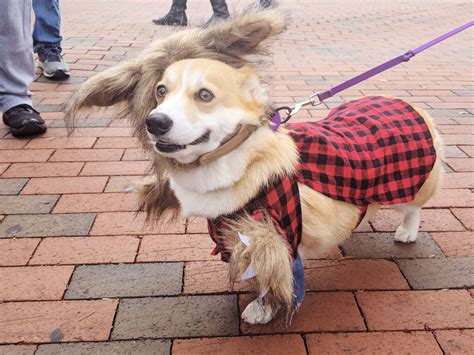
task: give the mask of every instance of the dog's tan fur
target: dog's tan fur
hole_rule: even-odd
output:
[[[95,106],[120,105],[120,113],[131,121],[144,148],[148,150],[152,149],[144,124],[145,120],[157,104],[155,90],[167,69],[178,73],[189,68],[208,70],[210,60],[219,62],[219,72],[226,71],[232,76],[244,78],[224,87],[228,90],[238,91],[243,82],[256,76],[250,64],[249,55],[259,54],[262,42],[284,30],[284,19],[276,10],[251,12],[235,20],[218,24],[207,29],[196,29],[179,32],[161,41],[155,42],[134,61],[120,64],[101,73],[87,81],[80,89],[70,103],[66,117],[70,122],[81,110]],[[215,217],[216,209],[222,215],[238,210],[254,197],[262,187],[278,177],[293,173],[299,159],[295,144],[282,128],[274,134],[266,124],[269,102],[247,97],[224,104],[245,106],[250,122],[258,128],[243,144],[227,155],[238,158],[246,172],[230,186],[221,186],[196,193],[213,212],[196,213],[206,217]],[[231,251],[231,276],[235,281],[251,264],[256,269],[256,276],[253,281],[258,291],[270,288],[267,300],[274,310],[282,305],[291,311],[293,299],[293,279],[290,253],[285,243],[269,219],[259,223],[248,217],[234,222],[224,236]],[[300,184],[303,219],[303,235],[298,251],[303,258],[317,257],[332,247],[338,245],[348,238],[360,219],[360,209],[349,203],[334,200]],[[181,211],[186,216],[193,214],[186,201],[171,185],[195,177],[200,180],[217,172],[223,161],[222,157],[203,166],[181,164],[170,158],[154,153],[154,178],[143,185],[140,194],[142,205],[151,218],[159,220],[165,217],[176,217]],[[430,127],[438,157],[430,176],[409,206],[401,206],[406,210],[421,207],[439,188],[441,182],[442,160],[442,143],[428,115],[419,110]],[[251,237],[252,243],[247,247],[238,239],[238,232]],[[273,315],[262,320],[260,316],[250,317],[243,317],[250,322],[260,323],[268,321]],[[379,206],[370,206],[365,220],[375,213]],[[192,110],[204,110],[209,109],[196,106]],[[222,201],[226,201],[226,205],[219,210]],[[258,78],[252,82],[259,86]],[[241,87],[241,92],[249,89]],[[406,231],[402,227],[400,234]]]

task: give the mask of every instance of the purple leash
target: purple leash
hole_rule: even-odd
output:
[[[378,74],[391,68],[403,62],[407,62],[417,54],[454,35],[474,25],[474,20],[467,23],[447,33],[440,36],[413,50],[410,50],[403,54],[354,77],[328,90],[311,95],[307,100],[296,104],[292,107],[281,107],[277,109],[272,120],[272,130],[276,131],[282,123],[286,122],[297,112],[303,107],[309,105],[315,106],[321,104],[325,100],[344,90],[349,88]],[[283,121],[278,111],[285,110],[287,115],[287,116]]]

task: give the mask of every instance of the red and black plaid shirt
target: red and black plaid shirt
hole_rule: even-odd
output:
[[[241,210],[230,216],[224,216],[208,222],[210,235],[217,244],[214,253],[220,252],[224,260],[229,257],[219,237],[221,228],[226,228],[225,219],[238,217],[247,214],[258,220],[262,220],[265,212],[269,215],[282,236],[286,239],[294,257],[301,237],[302,225],[301,208],[297,182],[302,183],[329,197],[354,204],[364,209],[370,204],[394,204],[411,202],[429,175],[437,158],[431,134],[423,118],[411,105],[399,99],[375,96],[366,97],[343,104],[332,110],[326,119],[316,122],[293,123],[286,126],[300,153],[300,162],[296,176],[286,177],[274,184],[270,184],[268,188]]]

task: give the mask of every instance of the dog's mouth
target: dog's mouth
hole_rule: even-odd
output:
[[[195,140],[188,144],[184,145],[180,144],[176,144],[172,142],[162,138],[158,140],[155,144],[156,149],[161,152],[164,153],[173,153],[184,149],[189,145],[197,145],[199,144],[208,142],[210,137],[210,130],[207,130],[206,132]]]

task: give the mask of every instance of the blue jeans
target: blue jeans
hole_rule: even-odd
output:
[[[33,34],[33,43],[36,52],[39,45],[60,45],[62,38],[60,34],[60,17],[59,0],[34,0],[32,2],[35,15],[35,20]]]

